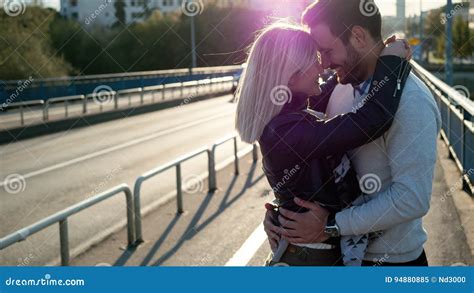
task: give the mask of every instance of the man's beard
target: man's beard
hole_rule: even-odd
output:
[[[339,83],[343,84],[347,84],[358,85],[365,80],[365,76],[364,65],[362,60],[362,56],[356,51],[349,42],[346,46],[347,54],[348,58],[343,67],[344,75],[342,76],[338,76]]]

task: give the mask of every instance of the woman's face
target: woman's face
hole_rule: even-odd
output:
[[[323,71],[322,67],[319,61],[316,60],[314,64],[307,70],[303,72],[299,72],[292,77],[290,81],[290,89],[295,93],[303,93],[309,95],[307,96],[312,96],[321,94],[321,90],[319,80],[320,75]]]

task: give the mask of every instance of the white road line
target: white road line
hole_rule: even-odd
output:
[[[222,117],[227,116],[234,111],[228,111],[223,113],[205,118],[188,123],[156,133],[133,140],[129,141],[125,143],[101,150],[90,154],[57,164],[35,171],[22,175],[23,178],[26,179],[36,176],[59,169],[87,160],[112,152],[132,146],[146,141],[154,139],[160,136],[175,132],[184,129]],[[1,180],[0,184],[0,188],[4,186],[6,182]]]
[[[233,256],[224,266],[246,266],[259,249],[263,243],[267,240],[267,236],[265,232],[263,226],[262,222],[253,232],[250,236]]]

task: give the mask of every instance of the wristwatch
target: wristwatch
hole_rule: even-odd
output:
[[[340,230],[334,218],[330,220],[329,219],[324,230],[325,233],[330,237],[339,237],[340,235]]]

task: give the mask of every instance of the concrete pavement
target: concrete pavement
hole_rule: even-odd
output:
[[[231,166],[218,173],[221,188],[215,193],[199,192],[185,195],[184,199],[186,212],[180,215],[176,214],[175,202],[171,201],[152,211],[143,219],[145,243],[134,250],[127,251],[123,250],[126,239],[125,230],[115,234],[99,245],[74,259],[71,265],[77,265],[174,266],[224,266],[238,254],[238,265],[261,266],[270,250],[267,241],[255,234],[264,233],[258,229],[263,217],[264,211],[263,204],[271,199],[268,195],[269,187],[262,173],[260,164],[254,166],[248,157],[241,166],[241,175],[234,177]],[[463,199],[465,209],[471,208],[469,216],[468,211],[460,211],[460,207],[447,192],[454,186],[449,177],[456,177],[454,162],[447,159],[447,150],[439,140],[439,154],[435,175],[431,208],[424,220],[424,226],[428,233],[429,237],[425,247],[431,266],[474,265],[472,254],[472,215],[473,199],[466,194],[458,190],[455,196]],[[242,248],[248,240],[255,245],[242,252]]]

